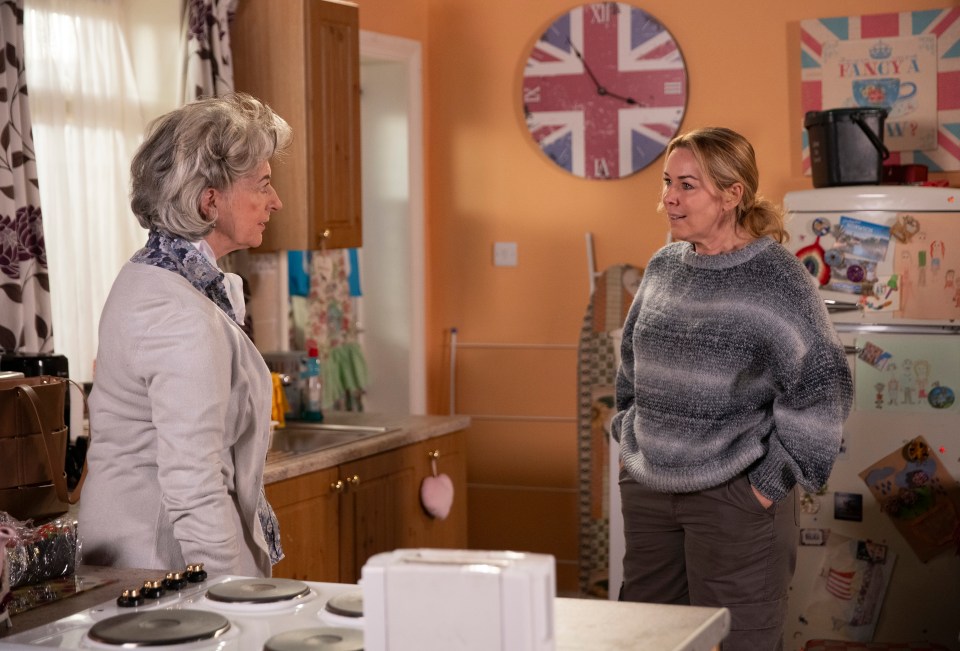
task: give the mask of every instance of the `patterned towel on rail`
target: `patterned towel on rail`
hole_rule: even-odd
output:
[[[305,348],[316,346],[321,360],[323,399],[323,409],[362,411],[362,395],[367,383],[367,368],[359,343],[353,304],[350,291],[348,254],[342,250],[314,251],[310,253],[310,286],[306,303]]]
[[[579,582],[581,595],[604,598],[608,596],[609,563],[609,501],[608,497],[610,421],[614,413],[614,390],[618,357],[612,333],[621,329],[643,273],[641,269],[628,265],[616,265],[609,268],[599,277],[584,318],[578,350],[578,431],[580,524],[579,537]]]

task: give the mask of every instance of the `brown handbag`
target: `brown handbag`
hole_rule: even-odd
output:
[[[79,500],[86,473],[85,462],[79,481],[72,492],[68,490],[64,465],[68,432],[64,419],[65,400],[70,381],[56,376],[42,375],[30,377],[0,380],[0,511],[5,511],[18,520],[40,520],[63,514]]]

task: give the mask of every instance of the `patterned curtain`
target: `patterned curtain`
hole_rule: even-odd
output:
[[[0,291],[0,352],[18,352],[44,353],[53,351],[53,340],[48,272],[24,66],[23,15],[23,0],[1,0],[0,5],[0,90]]]
[[[239,0],[188,0],[186,20],[186,75],[184,87],[185,103],[204,97],[218,97],[233,90],[233,65],[229,29]],[[221,258],[218,263],[222,270],[239,274],[243,282],[245,302],[250,303],[249,259],[245,251],[239,251]],[[254,341],[253,316],[249,308],[245,317],[243,328],[249,337]]]
[[[233,90],[233,67],[229,33],[229,25],[234,15],[238,0],[188,0],[186,19],[186,52],[187,60],[185,84],[185,103],[203,97],[212,97],[222,95]]]

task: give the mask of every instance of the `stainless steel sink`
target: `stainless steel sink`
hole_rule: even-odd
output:
[[[298,453],[315,451],[344,445],[377,436],[398,429],[398,427],[342,424],[336,423],[315,423],[299,421],[288,421],[285,427],[276,429],[270,450],[278,452],[293,452]]]

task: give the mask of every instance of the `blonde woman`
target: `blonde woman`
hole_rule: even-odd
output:
[[[842,426],[852,403],[852,382],[845,354],[805,267],[779,243],[785,239],[782,213],[757,195],[758,173],[752,146],[741,135],[724,128],[706,128],[678,136],[667,146],[660,209],[667,217],[674,242],[657,252],[649,262],[625,323],[612,432],[620,444],[622,467],[620,481],[626,543],[621,600],[727,607],[732,615],[731,632],[723,644],[724,651],[763,651],[781,648],[788,587],[794,571],[798,541],[796,485],[815,491],[826,482],[839,449]]]

